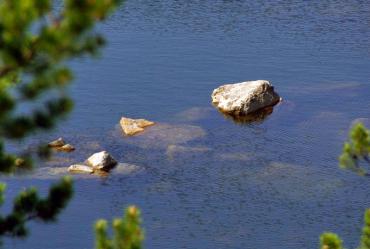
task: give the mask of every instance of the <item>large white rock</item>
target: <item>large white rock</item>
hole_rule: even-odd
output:
[[[245,115],[250,114],[266,107],[272,106],[276,104],[280,101],[280,96],[275,92],[273,87],[268,81],[264,80],[258,80],[256,81],[250,81],[232,84],[227,84],[219,87],[213,91],[212,96],[212,101],[215,106],[219,108],[222,112],[233,115]]]
[[[96,153],[91,156],[86,160],[86,164],[94,169],[98,170],[102,170],[107,171],[113,168],[117,163],[117,162],[109,153],[105,151],[100,151],[102,152]]]

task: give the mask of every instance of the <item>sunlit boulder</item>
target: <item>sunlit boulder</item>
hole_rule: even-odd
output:
[[[212,103],[222,112],[231,115],[235,116],[239,116],[248,115],[267,107],[273,106],[280,101],[280,96],[274,91],[274,87],[266,80],[258,80],[256,81],[250,81],[239,83],[231,84],[227,84],[219,87],[213,91],[212,96]]]
[[[117,162],[109,153],[105,151],[100,151],[102,152],[96,153],[94,154],[87,159],[85,163],[89,166],[90,166],[95,170],[101,170],[108,171],[114,167],[115,165],[116,167]]]

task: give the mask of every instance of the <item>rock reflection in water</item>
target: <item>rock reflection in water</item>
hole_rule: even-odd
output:
[[[250,114],[246,115],[233,115],[221,112],[220,110],[220,113],[222,113],[224,117],[233,121],[238,124],[246,124],[261,123],[265,121],[273,112],[273,107],[267,107],[260,110]]]

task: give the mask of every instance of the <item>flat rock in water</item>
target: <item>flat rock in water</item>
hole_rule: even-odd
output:
[[[49,143],[48,144],[49,147],[61,147],[65,145],[65,140],[64,142],[63,138],[58,138],[58,139],[53,141]]]
[[[75,164],[68,167],[68,171],[72,173],[83,173],[92,174],[94,171],[92,167],[80,164]]]
[[[143,119],[134,119],[123,117],[122,117],[120,121],[120,123],[121,127],[125,134],[130,136],[134,135],[143,131],[145,127],[151,126],[155,124],[154,122]]]
[[[221,111],[228,114],[232,115],[237,116],[247,115],[255,112],[267,107],[272,106],[276,104],[280,101],[280,96],[274,91],[274,87],[266,80],[259,80],[255,81],[250,81],[239,83],[231,84],[227,84],[219,87],[213,91],[212,96],[212,101],[215,106]]]
[[[117,162],[109,153],[105,151],[100,151],[102,152],[96,153],[91,156],[86,160],[86,164],[94,169],[107,171],[111,169],[115,166],[116,166]]]

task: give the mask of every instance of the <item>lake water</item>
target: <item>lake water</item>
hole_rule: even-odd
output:
[[[77,147],[77,151],[70,154],[56,154],[54,158],[27,176],[3,178],[8,185],[7,199],[11,200],[20,189],[34,184],[43,192],[62,175],[54,171],[84,160],[93,153],[105,149],[121,162],[137,165],[141,169],[131,173],[114,171],[108,178],[75,176],[75,197],[55,224],[30,223],[31,235],[25,240],[5,240],[5,248],[26,248],[83,249],[93,248],[94,238],[92,226],[95,219],[121,216],[125,207],[131,204],[138,205],[142,210],[145,233],[145,248],[156,249],[190,248],[205,249],[223,248],[248,249],[263,248],[274,249],[317,248],[320,234],[325,231],[336,232],[343,238],[347,248],[354,248],[359,241],[364,210],[370,206],[370,180],[350,172],[339,169],[337,159],[351,123],[358,118],[370,118],[370,3],[366,1],[298,1],[198,0],[177,1],[171,0],[129,0],[113,17],[99,28],[109,40],[100,60],[82,59],[71,63],[76,72],[76,79],[70,91],[75,100],[75,111],[54,132],[34,137],[34,141],[47,141],[61,136]],[[221,84],[257,79],[270,80],[284,100],[266,120],[248,124],[238,124],[220,114],[210,103],[210,93]],[[145,118],[158,122],[168,133],[148,131],[134,138],[124,137],[117,127],[119,120],[122,115],[137,118]]]

